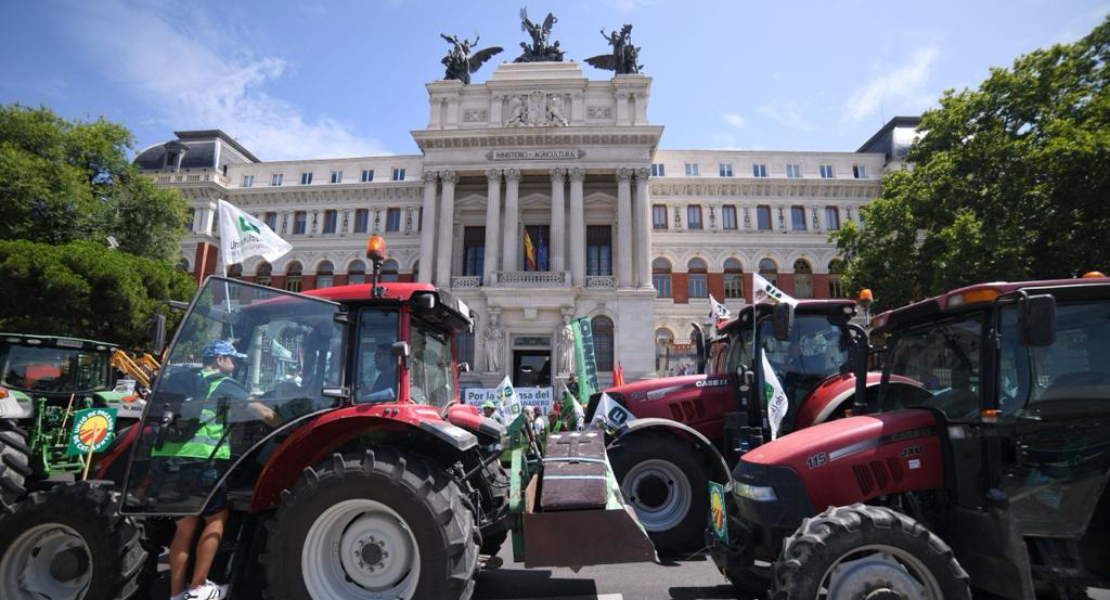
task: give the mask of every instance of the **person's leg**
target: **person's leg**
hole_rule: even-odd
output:
[[[175,534],[170,546],[169,558],[171,575],[171,595],[176,596],[186,591],[186,573],[193,537],[199,522],[199,517],[184,517],[177,521]]]
[[[219,545],[229,513],[227,508],[215,514],[203,517],[206,523],[197,544],[196,551],[196,559],[193,572],[192,587],[199,587],[207,581],[210,569]]]

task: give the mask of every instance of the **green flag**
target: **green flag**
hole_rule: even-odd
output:
[[[91,447],[94,453],[104,450],[112,442],[116,415],[116,409],[93,408],[76,411],[73,425],[68,437],[67,456],[83,455],[88,453]]]
[[[582,317],[572,320],[575,342],[578,388],[578,397],[588,402],[590,397],[596,392],[598,387],[592,330],[589,317]]]

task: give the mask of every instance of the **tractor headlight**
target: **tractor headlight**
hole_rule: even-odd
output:
[[[755,486],[739,482],[734,482],[735,488],[735,492],[738,496],[759,502],[771,502],[777,500],[777,496],[773,487],[767,486]]]

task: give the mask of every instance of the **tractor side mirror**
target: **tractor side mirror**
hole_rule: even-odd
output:
[[[422,311],[429,311],[436,307],[436,296],[432,293],[424,293],[422,294],[414,295],[412,300],[414,307]]]
[[[1049,294],[1028,296],[1021,304],[1019,310],[1019,342],[1022,346],[1041,347],[1052,345],[1056,339],[1056,298]]]
[[[784,302],[774,305],[772,316],[772,320],[774,337],[779,341],[785,341],[789,340],[794,320],[794,307],[790,304]]]
[[[411,348],[408,342],[400,341],[392,344],[391,349],[392,355],[401,359],[404,367],[408,370],[409,366],[411,353]]]
[[[151,330],[152,341],[151,350],[151,354],[155,356],[161,356],[165,346],[166,324],[166,319],[165,315],[159,313],[154,315],[152,319]]]
[[[708,355],[704,330],[696,323],[692,323],[691,339],[691,343],[694,347],[696,352],[696,358],[697,374],[703,374],[706,372],[706,365],[708,361]]]
[[[736,376],[740,392],[745,394],[751,389],[754,384],[754,372],[745,365],[740,365],[736,370]]]

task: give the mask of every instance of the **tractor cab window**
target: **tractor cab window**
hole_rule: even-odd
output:
[[[978,417],[980,406],[980,355],[982,340],[982,313],[942,321],[897,334],[892,340],[892,345],[886,361],[887,367],[884,379],[882,406],[885,411],[912,406],[926,406],[941,410],[949,420],[958,421],[972,420]],[[888,385],[896,377],[909,379],[917,385]]]
[[[5,343],[0,348],[0,363],[3,386],[35,393],[69,393],[102,390],[108,388],[108,354],[53,347]]]
[[[397,399],[399,363],[398,357],[393,354],[392,346],[398,339],[399,317],[398,311],[369,308],[361,311],[360,316],[358,370],[355,401],[362,403],[393,402]]]
[[[412,358],[410,373],[410,390],[412,402],[443,407],[455,400],[454,380],[452,339],[448,334],[430,327],[414,318],[411,328]]]
[[[336,303],[230,280],[211,278],[206,282],[179,329],[143,416],[142,430],[126,482],[125,511],[156,514],[198,514],[213,496],[243,487],[250,489],[252,478],[236,467],[294,429],[307,415],[336,406],[336,396],[323,394],[325,389],[341,387],[345,352],[345,329],[335,318],[341,307]]]

